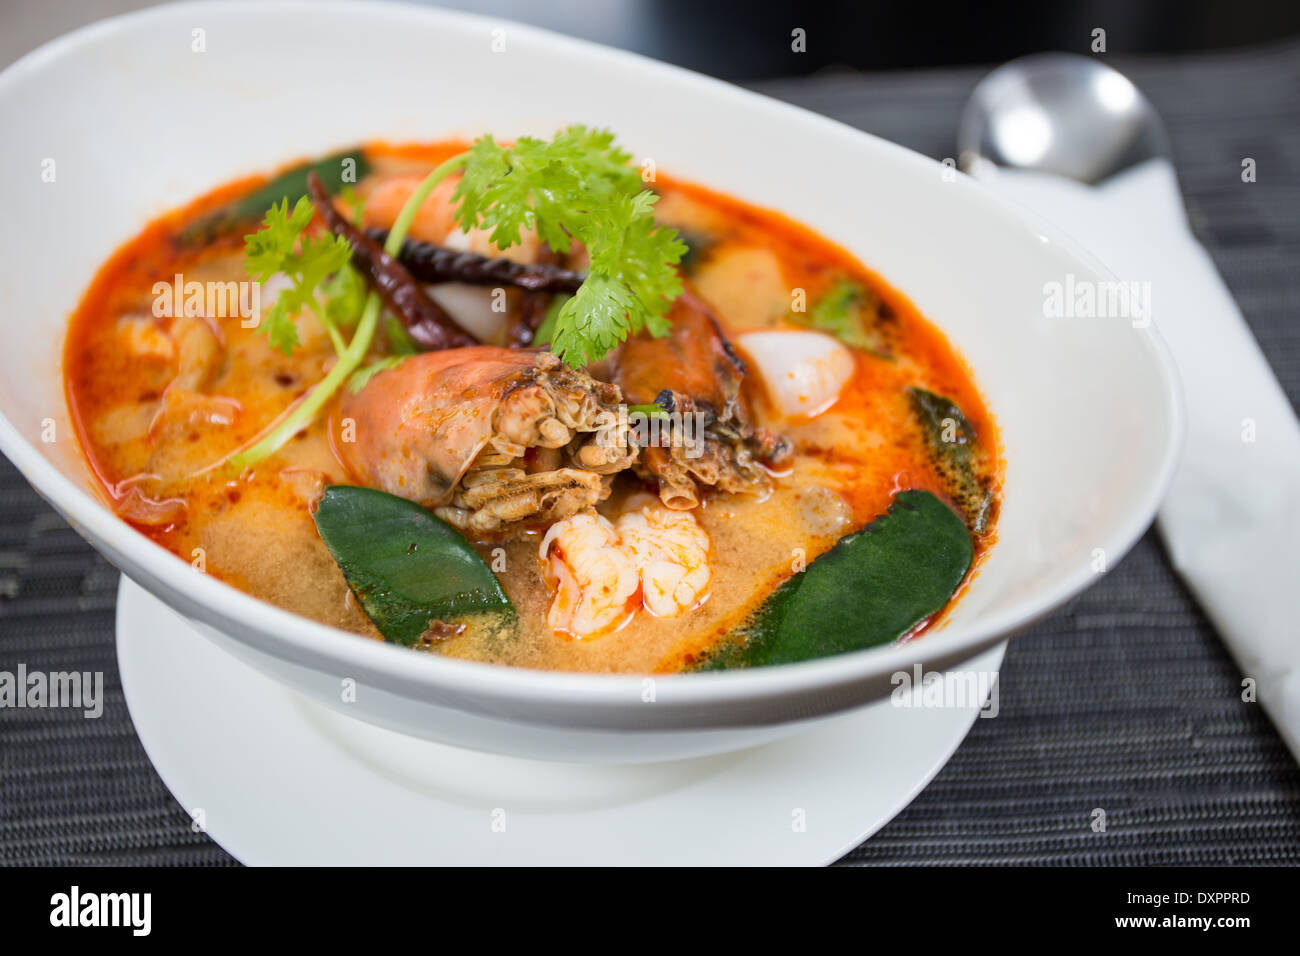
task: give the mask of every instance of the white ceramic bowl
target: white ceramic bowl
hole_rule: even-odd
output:
[[[456,745],[547,759],[630,762],[721,752],[773,739],[888,692],[899,669],[951,667],[1032,622],[1096,580],[1097,555],[1113,566],[1149,524],[1171,474],[1181,430],[1180,397],[1170,359],[1154,333],[1122,319],[1048,319],[1044,313],[1045,283],[1105,279],[1090,259],[1004,208],[971,181],[909,151],[810,113],[659,63],[517,25],[401,5],[261,3],[170,4],[89,27],[31,53],[0,76],[0,186],[7,225],[0,240],[0,446],[42,495],[123,572],[196,622],[215,641],[280,681],[358,719]],[[790,666],[656,679],[533,672],[444,659],[357,638],[272,607],[195,571],[115,518],[97,494],[68,425],[59,357],[67,318],[100,263],[151,218],[231,178],[371,139],[428,140],[452,136],[546,134],[572,121],[612,126],[629,147],[664,170],[785,212],[848,248],[905,293],[944,330],[969,362],[1000,426],[1007,465],[998,543],[945,624],[914,642]],[[355,703],[340,700],[345,679],[357,682]],[[41,440],[52,420],[55,441]]]

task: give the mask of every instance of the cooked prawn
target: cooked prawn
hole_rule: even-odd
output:
[[[544,562],[549,560],[549,574],[555,586],[555,593],[547,618],[551,628],[579,639],[594,637],[616,629],[628,621],[634,611],[632,603],[639,586],[638,570],[631,557],[619,547],[617,531],[608,519],[591,510],[561,520],[552,525],[541,542],[539,553]]]
[[[556,591],[547,618],[552,628],[580,639],[599,636],[627,623],[638,605],[656,617],[674,617],[697,606],[705,599],[712,575],[708,561],[709,539],[690,512],[671,509],[658,502],[621,514],[616,524],[590,510],[552,524],[541,544],[540,553]]]
[[[656,502],[641,509],[621,515],[617,523],[620,545],[632,557],[640,572],[643,607],[656,617],[674,617],[697,606],[705,595],[711,579],[711,570],[708,562],[709,538],[690,512],[673,509]]]
[[[359,392],[346,394],[341,404],[337,446],[344,465],[365,484],[421,503],[457,527],[477,535],[507,533],[522,524],[541,526],[584,511],[608,497],[613,474],[628,468],[639,451],[616,416],[618,390],[564,364],[548,352],[477,346],[419,354],[377,374]]]

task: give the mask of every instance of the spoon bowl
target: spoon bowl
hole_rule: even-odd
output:
[[[994,70],[977,85],[963,111],[958,130],[959,162],[963,170],[974,175],[988,165],[1024,169],[1055,174],[1091,185],[1150,158],[1167,156],[1169,152],[1165,131],[1152,105],[1126,76],[1096,60],[1072,54],[1048,53],[1021,57]]]

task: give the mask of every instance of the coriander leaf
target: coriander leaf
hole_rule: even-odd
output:
[[[508,148],[500,146],[490,134],[485,134],[476,141],[468,152],[464,170],[453,194],[453,201],[458,203],[456,217],[463,230],[468,232],[470,228],[481,220],[483,212],[492,200],[495,184],[511,172]]]
[[[368,290],[364,279],[356,269],[349,264],[343,266],[321,285],[320,290],[325,297],[325,314],[328,321],[341,328],[350,329],[356,324],[364,306]]]
[[[245,237],[245,270],[260,283],[281,272],[292,284],[282,291],[260,325],[260,330],[266,333],[272,346],[289,355],[300,341],[293,318],[304,309],[311,309],[331,331],[342,315],[359,315],[365,292],[359,276],[349,279],[351,248],[346,239],[335,235],[313,236],[303,234],[313,217],[310,201],[303,197],[290,212],[287,199],[269,209],[260,230]],[[347,297],[332,311],[321,308],[317,293],[331,276],[336,277],[335,293]]]
[[[560,310],[551,341],[551,349],[572,366],[581,367],[601,358],[626,338],[630,331],[629,315],[636,307],[634,296],[629,288],[615,278],[593,271],[575,294]]]
[[[285,301],[285,296],[281,295],[264,318],[258,330],[263,331],[268,335],[271,346],[286,355],[290,355],[300,342],[296,325]]]
[[[303,237],[300,242],[300,252],[291,253],[284,258],[281,270],[295,280],[304,302],[329,277],[343,270],[351,258],[351,247],[345,238],[330,234],[316,237],[309,236]]]
[[[488,229],[492,242],[503,250],[521,241],[522,230],[535,229],[540,239],[555,249],[569,249],[573,239],[583,243],[592,259],[588,277],[576,295],[562,306],[550,331],[552,348],[575,367],[601,358],[629,335],[647,328],[655,335],[667,334],[667,311],[682,287],[676,266],[687,250],[673,229],[657,226],[652,215],[657,196],[642,189],[640,175],[627,165],[631,156],[614,145],[611,132],[572,125],[548,141],[524,136],[507,148],[485,135],[468,152],[464,172],[453,196],[461,229]]]
[[[287,197],[278,205],[273,203],[264,218],[261,228],[256,232],[245,236],[245,255],[244,264],[246,272],[263,283],[281,269],[282,260],[292,252],[299,235],[311,220],[313,213],[309,200],[304,196],[296,204],[292,212],[289,211]]]
[[[612,202],[610,218],[599,225],[595,250],[592,254],[592,268],[615,276],[629,287],[635,296],[635,305],[628,318],[634,332],[647,325],[653,335],[662,336],[668,332],[668,323],[664,318],[673,301],[682,291],[680,275],[675,267],[687,250],[674,230],[658,227],[653,218],[653,206],[659,197],[644,191],[631,198]]]

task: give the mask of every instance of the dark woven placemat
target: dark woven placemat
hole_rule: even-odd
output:
[[[999,717],[980,720],[948,766],[907,810],[844,861],[873,864],[1029,862],[1142,864],[1300,862],[1300,771],[1257,705],[1241,702],[1239,673],[1188,593],[1175,578],[1154,536],[1149,533],[1123,562],[1069,606],[1011,644],[1002,670]],[[0,670],[103,670],[107,684],[104,717],[88,721],[72,710],[0,710],[0,863],[230,864],[231,858],[200,833],[158,779],[133,732],[117,676],[113,631],[117,573],[43,504],[6,461],[0,460]],[[1279,49],[1173,60],[1116,61],[1152,98],[1168,125],[1192,222],[1226,278],[1290,397],[1300,397],[1300,270],[1300,106],[1300,45]],[[836,74],[761,84],[761,89],[937,157],[949,156],[960,105],[980,74],[979,70],[881,75]],[[1240,183],[1242,158],[1257,159],[1258,182]],[[1096,808],[1106,811],[1105,833],[1091,828]]]

